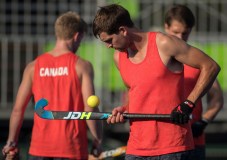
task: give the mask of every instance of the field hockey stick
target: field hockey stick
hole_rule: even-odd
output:
[[[113,149],[106,151],[102,152],[97,158],[92,155],[89,155],[89,160],[93,160],[97,159],[99,160],[112,157],[117,157],[122,155],[126,153],[126,146],[122,146],[115,149]]]
[[[112,114],[107,112],[85,112],[67,111],[56,111],[44,110],[44,107],[48,105],[48,101],[45,99],[40,99],[35,105],[35,113],[40,117],[44,119],[66,120],[104,120],[108,119],[108,117],[112,116]],[[169,120],[171,119],[171,115],[169,114],[142,114],[126,113],[121,114],[123,115],[124,119],[131,119],[150,120]]]

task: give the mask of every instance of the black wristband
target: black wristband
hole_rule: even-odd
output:
[[[196,105],[192,102],[188,100],[185,100],[184,102],[180,104],[181,111],[186,114],[188,114],[188,115],[192,113],[193,109],[195,106]]]
[[[195,104],[189,100],[185,100],[184,103],[189,107],[192,109],[195,107]]]

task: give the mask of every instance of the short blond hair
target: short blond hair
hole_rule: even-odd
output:
[[[78,33],[83,33],[87,31],[87,26],[86,22],[75,12],[69,11],[65,13],[58,17],[55,23],[55,36],[60,39],[67,40],[72,39],[75,33],[80,32]]]

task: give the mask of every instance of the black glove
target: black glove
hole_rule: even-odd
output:
[[[188,122],[190,117],[191,112],[192,114],[193,109],[195,106],[196,105],[192,102],[188,100],[185,101],[177,106],[176,109],[175,107],[171,113],[171,121],[176,124],[184,124]]]
[[[101,154],[102,150],[102,146],[100,141],[99,143],[97,140],[94,140],[92,144],[91,153],[93,156],[97,157]]]
[[[199,137],[201,134],[202,136],[202,134],[208,123],[208,121],[202,119],[192,124],[192,127],[191,125],[192,129],[193,137]]]

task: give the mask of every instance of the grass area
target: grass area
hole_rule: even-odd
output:
[[[206,53],[217,62],[220,66],[222,70],[221,71],[218,76],[218,79],[223,90],[226,91],[227,91],[227,71],[224,69],[227,68],[227,63],[225,63],[226,55],[225,53],[227,52],[227,47],[226,43],[208,42],[210,43],[192,43],[192,45],[200,49]]]

